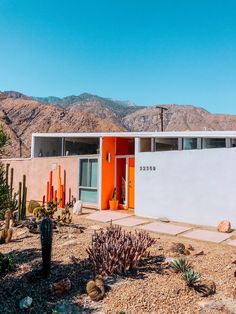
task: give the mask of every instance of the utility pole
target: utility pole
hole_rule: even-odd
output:
[[[23,143],[20,137],[19,139],[19,150],[20,158],[22,158],[22,145]]]
[[[164,107],[160,106],[158,106],[154,107],[161,110],[160,113],[161,127],[161,132],[165,131],[164,130],[164,111],[167,111],[168,109]]]

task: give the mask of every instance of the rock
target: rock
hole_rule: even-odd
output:
[[[82,201],[76,201],[73,207],[73,213],[77,215],[81,215],[82,213],[82,209],[83,205]]]
[[[66,241],[61,245],[64,246],[73,246],[78,244],[78,241],[76,239],[73,239]]]
[[[20,309],[26,309],[30,307],[32,303],[33,299],[30,297],[28,296],[26,297],[21,300],[20,301],[19,305]]]
[[[232,240],[236,240],[236,235],[232,235],[230,239]]]
[[[168,263],[169,264],[171,263],[176,259],[171,257],[166,257],[164,263]]]
[[[184,251],[184,255],[190,255],[191,253],[189,250],[185,249]]]
[[[184,254],[185,252],[185,245],[182,243],[173,243],[170,249],[171,252],[173,253]]]
[[[67,279],[60,280],[59,282],[54,283],[50,285],[50,292],[53,294],[62,294],[70,290],[71,288],[71,282],[69,278],[65,278]]]
[[[202,301],[201,301],[197,303],[200,308],[204,309],[221,310],[225,307],[224,306],[222,303],[214,301],[215,300],[204,300]]]
[[[232,292],[232,297],[235,301],[236,299],[236,288],[234,288]]]
[[[192,245],[191,244],[187,244],[186,246],[185,244],[185,247],[187,250],[194,251],[194,249]]]
[[[192,252],[194,253],[191,255],[196,256],[204,255],[204,251],[202,250],[198,250],[200,251]]]
[[[231,224],[229,221],[225,220],[224,220],[220,222],[217,228],[217,229],[219,232],[228,233],[232,231]]]
[[[161,217],[157,219],[162,222],[168,223],[171,221],[166,217]]]
[[[89,227],[91,228],[89,229],[95,230],[99,230],[103,228],[99,225],[93,225]]]
[[[232,266],[231,265],[227,265],[225,268],[225,270],[233,269],[232,268]]]

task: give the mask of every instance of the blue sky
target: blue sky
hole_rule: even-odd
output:
[[[191,104],[203,107],[214,113],[236,113],[236,0],[135,0],[102,0],[98,1],[62,0],[0,0],[0,90],[18,90],[28,95],[41,96],[63,96],[88,92],[102,96],[125,100],[129,99],[140,105],[169,104]]]

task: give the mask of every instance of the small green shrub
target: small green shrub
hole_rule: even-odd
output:
[[[40,207],[40,203],[34,200],[30,200],[28,207],[28,211],[29,213],[33,213],[34,209]]]
[[[12,254],[4,254],[0,253],[0,276],[5,274],[13,270],[14,268],[14,255]]]

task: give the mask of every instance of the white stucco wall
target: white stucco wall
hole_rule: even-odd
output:
[[[135,210],[137,215],[156,218],[163,216],[167,217],[171,220],[212,226],[216,226],[220,220],[226,219],[231,221],[233,227],[236,227],[236,148],[221,148],[219,149],[212,149],[185,151],[153,152],[138,153],[136,149],[136,177]],[[145,166],[155,166],[156,170],[141,171],[139,168]]]

